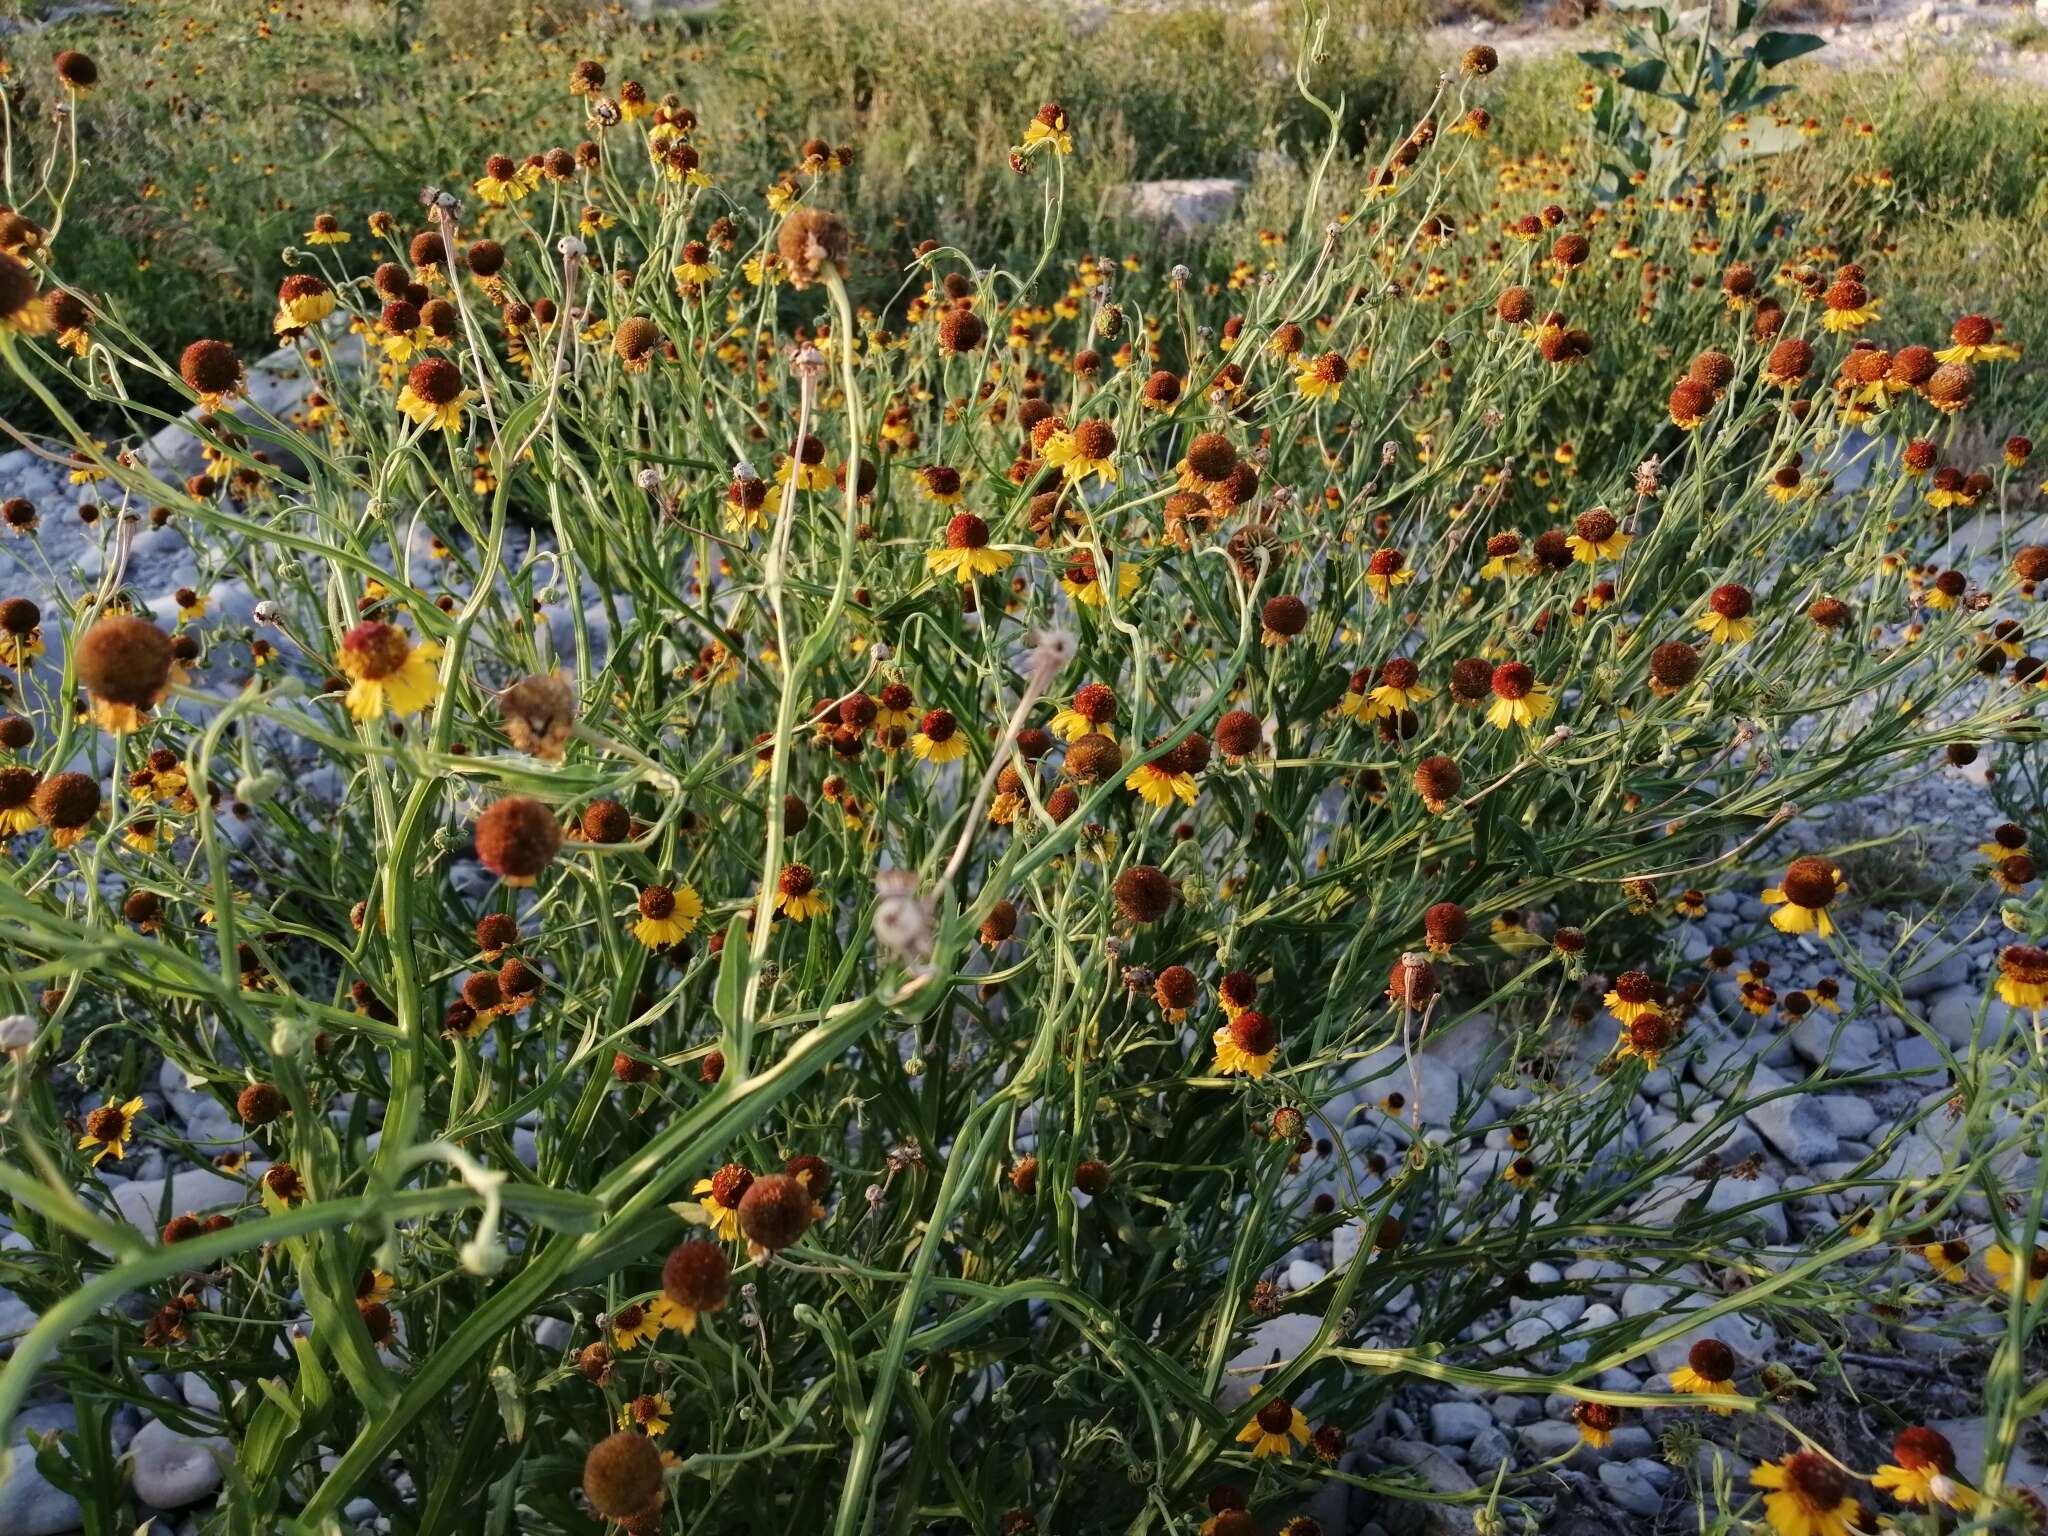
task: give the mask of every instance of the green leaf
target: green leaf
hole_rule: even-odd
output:
[[[726,932],[714,993],[714,1013],[723,1030],[729,1034],[737,1028],[749,973],[747,928],[744,914],[736,914]]]
[[[489,1378],[495,1394],[500,1416],[504,1424],[508,1441],[516,1445],[523,1440],[526,1426],[525,1400],[517,1374],[507,1366],[500,1364],[490,1369]]]
[[[1621,84],[1631,89],[1646,92],[1655,92],[1662,84],[1665,74],[1664,60],[1653,58],[1642,60],[1622,71],[1618,78]]]
[[[1760,35],[1750,52],[1766,68],[1771,68],[1825,47],[1825,40],[1814,34],[1768,31]]]
[[[604,1212],[603,1203],[594,1197],[538,1184],[508,1184],[503,1187],[502,1197],[506,1207],[544,1226],[563,1231],[582,1233],[594,1230],[601,1222]]]
[[[1623,65],[1623,56],[1612,51],[1598,50],[1583,50],[1576,53],[1576,57],[1587,66],[1604,74],[1613,72]]]

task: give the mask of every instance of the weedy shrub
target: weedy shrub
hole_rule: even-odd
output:
[[[1822,1079],[1760,1074],[1744,1045],[1844,999],[1909,1018],[1900,980],[1938,956],[1909,930],[1891,955],[1846,939],[1843,861],[1782,844],[1799,813],[2032,737],[2042,693],[2024,440],[1983,468],[1952,453],[1995,403],[2012,347],[1979,315],[1942,337],[1889,336],[1884,281],[1772,201],[1772,161],[1741,155],[1653,200],[1593,188],[1594,157],[1488,158],[1491,52],[1475,47],[1396,146],[1345,154],[1346,113],[1317,93],[1313,29],[1297,77],[1328,133],[1291,224],[1227,271],[1052,257],[1089,127],[1052,103],[1019,118],[1008,161],[1038,194],[1045,248],[1024,272],[925,242],[887,309],[856,307],[846,282],[864,236],[833,209],[845,149],[801,144],[763,209],[722,174],[685,102],[578,63],[564,147],[516,143],[407,211],[332,210],[286,253],[273,330],[317,386],[292,408],[265,408],[239,349],[203,335],[169,358],[64,274],[62,171],[9,189],[0,354],[62,433],[42,442],[93,500],[99,564],[0,608],[13,687],[4,738],[7,1284],[40,1314],[0,1373],[0,1421],[45,1389],[70,1396],[80,1425],[37,1455],[107,1529],[130,1514],[107,1425],[135,1403],[232,1448],[217,1529],[445,1529],[1263,1529],[1334,1481],[1389,1501],[1444,1497],[1346,1450],[1406,1383],[1569,1397],[1585,1443],[1654,1425],[1716,1529],[1760,1517],[1788,1536],[1957,1520],[2017,1530],[2034,1504],[2002,1471],[2044,1389],[2024,1369],[2041,1314],[2045,956],[2025,900],[1967,1051],[1925,1032],[1946,1079],[1930,1097],[1886,1061],[1826,1083],[1901,1088],[1868,1156],[1768,1184],[1736,1138],[1794,1113]],[[1988,1465],[1968,1487],[1941,1436],[1911,1427],[1884,1463],[1821,1432],[1842,1349],[1880,1330],[1947,1327],[1944,1294],[1986,1317]],[[1746,969],[1729,1008],[1670,926],[1722,892],[1760,898],[1807,970]],[[1644,1308],[1528,1330],[1527,1308],[1620,1276],[1660,1290]],[[1455,1512],[1492,1531],[1533,1525],[1544,1481],[1503,1473]],[[203,460],[174,471],[136,381],[177,391]],[[1928,562],[1967,514],[1987,550],[1968,570]],[[150,554],[182,534],[193,575],[154,590]],[[6,523],[29,551],[65,509],[10,505]],[[71,114],[92,112],[90,61],[64,57]],[[145,1380],[162,1370],[206,1385],[174,1409]],[[1652,1083],[1681,1110],[1650,1130],[1636,1108]],[[1617,1391],[1609,1369],[1650,1359],[1663,1379]],[[1793,1362],[1741,1343],[1768,1336],[1816,1346]]]

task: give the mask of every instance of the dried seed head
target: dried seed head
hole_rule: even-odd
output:
[[[1112,1171],[1108,1165],[1096,1160],[1087,1160],[1077,1165],[1074,1175],[1074,1188],[1092,1197],[1098,1197],[1107,1192],[1113,1181]]]
[[[1064,772],[1079,783],[1093,785],[1106,781],[1121,769],[1123,758],[1121,750],[1113,738],[1092,732],[1082,736],[1069,745],[1064,760]]]
[[[189,344],[180,356],[179,373],[190,389],[203,396],[225,395],[235,390],[242,381],[242,364],[233,346],[222,340],[202,339]]]
[[[1649,669],[1653,684],[1662,689],[1673,691],[1683,688],[1696,677],[1700,664],[1698,652],[1690,645],[1681,641],[1673,641],[1659,646],[1651,654]]]
[[[1158,868],[1148,865],[1138,865],[1124,871],[1114,882],[1113,891],[1117,907],[1130,922],[1148,925],[1161,920],[1171,908],[1176,894],[1173,882]]]
[[[1262,724],[1257,716],[1243,710],[1234,710],[1225,714],[1218,722],[1216,730],[1216,744],[1228,757],[1239,758],[1250,757],[1261,748],[1263,737]]]
[[[80,772],[69,771],[46,778],[33,792],[32,807],[43,824],[54,831],[75,831],[88,825],[98,813],[101,802],[101,792],[96,779]]]
[[[803,206],[788,213],[777,233],[776,246],[782,270],[786,273],[793,288],[801,290],[823,280],[828,268],[843,277],[851,247],[851,234],[838,214]]]
[[[664,1470],[661,1454],[649,1436],[624,1429],[593,1445],[585,1458],[583,1489],[594,1510],[609,1519],[622,1520],[650,1511],[662,1497]]]
[[[551,862],[562,846],[563,833],[551,810],[541,801],[525,796],[509,796],[494,803],[479,818],[474,832],[478,858],[488,870],[510,883],[529,883]]]
[[[665,1296],[676,1305],[701,1313],[718,1311],[725,1305],[730,1283],[730,1264],[721,1245],[708,1240],[692,1239],[678,1243],[665,1260],[662,1273],[662,1286]]]
[[[284,1094],[275,1086],[264,1083],[250,1083],[241,1090],[237,1099],[237,1114],[243,1125],[254,1128],[271,1123],[286,1113],[288,1107]]]
[[[169,679],[172,657],[169,637],[155,624],[132,615],[101,618],[79,641],[76,656],[77,677],[94,696],[116,704],[145,707],[160,697]]]
[[[578,825],[584,841],[600,844],[616,844],[628,840],[632,831],[632,818],[626,808],[617,802],[609,799],[602,799],[591,803],[583,812]]]
[[[809,1190],[797,1179],[785,1174],[768,1174],[755,1179],[738,1204],[740,1228],[752,1244],[771,1253],[787,1248],[801,1237],[812,1219],[812,1198]]]
[[[1445,901],[1434,904],[1425,910],[1423,922],[1426,936],[1432,948],[1447,949],[1461,941],[1469,930],[1469,920],[1463,907],[1454,902]]]
[[[506,734],[516,750],[551,761],[560,761],[577,719],[577,698],[573,687],[561,674],[529,675],[510,686],[498,700]]]

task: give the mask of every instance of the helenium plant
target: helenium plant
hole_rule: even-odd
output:
[[[156,356],[118,309],[64,284],[62,178],[13,189],[0,354],[60,430],[33,442],[95,497],[100,562],[0,608],[12,678],[3,788],[9,1286],[40,1314],[0,1373],[0,1421],[44,1393],[70,1398],[79,1426],[35,1453],[102,1530],[131,1518],[109,1420],[135,1404],[232,1452],[207,1530],[564,1530],[1248,1530],[1298,1520],[1319,1489],[1453,1504],[1488,1529],[1535,1528],[1543,1479],[1513,1470],[1449,1491],[1360,1456],[1399,1393],[1440,1386],[1569,1401],[1579,1443],[1666,1430],[1705,1519],[1846,1531],[1859,1498],[1921,1528],[2019,1518],[2001,1467],[2044,1394],[2023,1369],[2037,1327],[2048,960],[2022,917],[1963,1050],[1930,1031],[1940,1092],[1894,1061],[1767,1074],[1748,1044],[1904,1001],[1940,941],[1911,927],[1877,952],[1848,935],[1850,850],[1787,842],[1815,810],[2027,735],[2042,692],[2033,596],[2048,554],[2005,529],[1971,569],[1922,569],[1959,497],[2006,506],[2026,461],[1964,473],[1962,424],[1995,410],[2008,346],[1977,316],[1937,349],[1883,332],[1880,276],[1773,242],[1765,161],[1694,162],[1654,204],[1605,201],[1590,163],[1498,165],[1485,152],[1491,50],[1472,49],[1409,131],[1354,161],[1315,77],[1320,21],[1302,41],[1301,96],[1331,127],[1298,217],[1254,273],[1071,254],[1064,174],[1091,131],[1056,103],[1020,108],[1011,166],[1042,190],[1044,246],[1016,271],[933,239],[878,283],[833,195],[846,155],[804,144],[765,200],[721,180],[715,124],[586,60],[565,117],[407,213],[335,209],[284,257],[273,330],[304,391],[280,403],[225,341]],[[1961,1492],[1929,1441],[1881,1468],[1826,1440],[1807,1409],[1874,1313],[1908,1330],[1942,1284],[1991,1315],[1988,1461]],[[1898,1103],[1863,1155],[1772,1178],[1757,1135],[1823,1087]],[[1757,902],[1751,947],[1786,942],[1798,969],[1684,949],[1679,921],[1717,895]],[[181,534],[190,569],[169,586],[137,552],[143,524]],[[1659,1304],[1532,1312],[1618,1282]],[[136,403],[144,375],[190,402],[178,417]],[[168,1405],[150,1378],[175,1371],[206,1387]]]

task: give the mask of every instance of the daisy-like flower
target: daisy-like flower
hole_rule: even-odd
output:
[[[337,665],[351,681],[345,697],[346,707],[356,719],[366,721],[380,717],[386,710],[400,718],[427,710],[441,694],[441,680],[435,664],[443,652],[438,642],[425,641],[415,644],[400,627],[371,619],[355,626],[343,637]]]
[[[108,1158],[119,1161],[126,1157],[128,1144],[134,1132],[134,1125],[143,1110],[143,1100],[139,1096],[122,1103],[110,1098],[105,1105],[90,1112],[86,1117],[82,1133],[76,1145],[79,1150],[97,1148],[91,1161],[96,1165]]]
[[[669,1427],[672,1407],[669,1397],[662,1393],[646,1393],[635,1397],[621,1407],[618,1417],[620,1430],[639,1430],[651,1438],[661,1436]]]
[[[1469,917],[1462,906],[1454,902],[1446,901],[1433,904],[1424,910],[1423,921],[1427,948],[1434,955],[1448,955],[1469,931]]]
[[[90,695],[92,719],[103,729],[116,735],[139,730],[175,680],[175,658],[170,637],[149,621],[133,615],[114,615],[98,620],[77,643],[74,654],[75,673]],[[15,610],[17,603],[33,612],[33,605],[15,599],[0,610],[0,620],[19,639],[24,615]],[[33,644],[37,637],[32,624],[26,633]]]
[[[402,414],[421,427],[450,432],[461,430],[465,404],[471,395],[463,388],[461,372],[455,364],[443,358],[427,358],[414,364],[397,399],[397,407]]]
[[[1779,466],[1764,484],[1765,494],[1775,501],[1784,504],[1796,499],[1810,498],[1820,494],[1820,483],[1805,480],[1796,454],[1793,461]]]
[[[292,273],[283,279],[278,290],[278,306],[273,325],[274,330],[280,337],[289,337],[326,319],[336,308],[336,296],[330,285],[318,275],[307,273]]]
[[[1013,557],[1007,552],[989,547],[990,532],[987,523],[976,514],[961,512],[951,517],[946,525],[941,546],[927,551],[925,558],[927,567],[936,574],[951,574],[960,584],[967,584],[979,577],[994,575],[1010,565]]]
[[[400,299],[388,302],[380,313],[373,339],[392,363],[405,363],[436,345],[438,339],[433,329],[424,323],[419,309],[409,301]]]
[[[1523,541],[1519,533],[1508,531],[1489,536],[1485,547],[1486,559],[1478,571],[1481,580],[1500,580],[1527,573],[1527,560],[1523,553]]]
[[[2000,323],[1986,316],[1971,314],[1956,320],[1951,331],[1951,345],[1933,354],[1942,363],[1970,363],[2018,359],[2020,348],[2002,340]]]
[[[608,1318],[608,1333],[612,1348],[620,1352],[629,1352],[644,1342],[652,1342],[659,1334],[662,1325],[651,1309],[638,1303],[629,1303],[621,1307]]]
[[[1755,622],[1750,616],[1753,609],[1753,596],[1746,587],[1730,583],[1715,587],[1708,597],[1708,612],[1697,621],[1697,626],[1713,644],[1736,645],[1748,641],[1755,633]]]
[[[1880,1466],[1872,1476],[1873,1485],[1902,1503],[1929,1506],[1939,1502],[1955,1509],[1966,1509],[1975,1502],[1976,1493],[1955,1478],[1956,1460],[1952,1444],[1939,1432],[1920,1425],[1901,1430],[1894,1438],[1894,1461]]]
[[[1671,422],[1682,430],[1689,432],[1699,427],[1716,402],[1716,392],[1701,380],[1686,376],[1673,386],[1668,396],[1667,409]]]
[[[1854,276],[1838,276],[1823,293],[1822,327],[1832,334],[1851,333],[1861,329],[1879,317],[1880,306],[1860,279]]]
[[[311,228],[303,233],[302,238],[308,245],[337,245],[349,243],[352,237],[348,231],[342,228],[335,215],[323,212],[314,216]]]
[[[1644,1014],[1623,1026],[1617,1045],[1618,1055],[1640,1058],[1649,1070],[1656,1070],[1662,1055],[1671,1046],[1676,1033],[1671,1019],[1660,1010]]]
[[[1618,975],[1602,1000],[1613,1017],[1626,1027],[1644,1018],[1661,1013],[1666,989],[1653,977],[1642,970],[1628,970]]]
[[[1059,468],[1067,483],[1077,483],[1092,475],[1103,483],[1112,484],[1118,480],[1118,471],[1114,460],[1119,445],[1115,430],[1107,421],[1091,418],[1082,421],[1070,431],[1055,431],[1046,439],[1041,455],[1045,462]]]
[[[698,1180],[693,1189],[713,1231],[724,1241],[736,1242],[740,1236],[738,1206],[755,1179],[752,1172],[739,1164],[725,1164],[712,1176]]]
[[[1587,1401],[1576,1404],[1572,1410],[1571,1417],[1579,1432],[1581,1442],[1597,1449],[1609,1446],[1623,1415],[1618,1407],[1604,1403]]]
[[[774,908],[792,921],[799,922],[824,915],[829,909],[825,896],[816,889],[815,874],[807,864],[792,863],[784,866],[778,877]]]
[[[722,1311],[727,1302],[730,1280],[730,1264],[723,1249],[715,1243],[689,1239],[672,1250],[662,1269],[663,1293],[653,1302],[653,1310],[662,1325],[687,1336],[693,1335],[702,1316]]]
[[[37,336],[47,334],[55,325],[47,304],[30,269],[11,255],[0,253],[0,327],[22,335]]]
[[[1045,149],[1063,156],[1073,154],[1073,144],[1065,111],[1058,103],[1045,103],[1027,125],[1022,142],[1023,153],[1027,155]]]
[[[69,290],[58,290],[45,295],[46,310],[58,344],[81,358],[89,354],[92,341],[91,327],[97,317],[89,304],[78,294]]]
[[[1565,540],[1576,561],[1590,565],[1602,560],[1619,560],[1633,536],[1620,531],[1618,520],[1605,507],[1591,509],[1577,518],[1574,532]]]
[[[915,718],[913,711],[914,697],[908,686],[898,680],[885,685],[875,697],[876,711],[873,725],[878,735],[893,730],[907,730]]]
[[[929,500],[943,506],[956,506],[962,499],[963,481],[959,470],[949,465],[929,464],[917,470],[916,479],[921,493]]]
[[[1509,1162],[1502,1170],[1502,1178],[1515,1188],[1526,1191],[1534,1189],[1538,1183],[1539,1169],[1534,1159],[1527,1155],[1521,1155]]]
[[[1255,1006],[1258,990],[1257,981],[1248,971],[1235,970],[1225,974],[1217,984],[1218,1002],[1227,1019],[1233,1019]]]
[[[33,769],[18,765],[0,766],[0,838],[21,835],[34,829],[40,820],[34,802],[42,781]]]
[[[1200,1002],[1201,990],[1199,981],[1187,966],[1173,965],[1160,971],[1154,981],[1153,996],[1164,1018],[1170,1023],[1182,1023]]]
[[[709,247],[702,242],[692,240],[683,246],[680,259],[672,270],[672,275],[684,296],[693,296],[714,282],[719,277],[719,270],[712,260]]]
[[[2021,1269],[2015,1250],[2002,1245],[1993,1245],[1984,1254],[1983,1261],[1987,1271],[2002,1290],[2011,1291],[2014,1275]],[[2037,1300],[2048,1283],[2048,1247],[2035,1245],[2026,1265],[2023,1289],[2025,1301],[2030,1304]]]
[[[1859,1510],[1857,1502],[1849,1493],[1848,1475],[1830,1459],[1812,1451],[1800,1451],[1758,1467],[1751,1475],[1751,1485],[1765,1490],[1765,1517],[1777,1536],[1851,1536]]]
[[[141,768],[131,773],[127,782],[137,801],[176,804],[180,809],[197,810],[190,791],[188,773],[174,752],[164,747],[152,751]]]
[[[1533,671],[1524,663],[1506,662],[1493,669],[1490,684],[1494,699],[1488,710],[1487,721],[1497,729],[1506,730],[1516,726],[1531,728],[1550,716],[1555,710],[1555,699],[1549,690],[1535,682]]]
[[[1765,382],[1779,388],[1789,390],[1794,388],[1806,378],[1812,367],[1814,356],[1812,345],[1802,338],[1792,337],[1778,341],[1766,358],[1762,373]]]
[[[703,901],[692,885],[685,883],[675,887],[652,885],[642,890],[637,901],[638,917],[630,929],[637,941],[651,950],[661,950],[681,942],[695,929],[704,911]]]
[[[2033,858],[2024,853],[2015,853],[2000,860],[1990,868],[1990,877],[2006,894],[2021,895],[2037,877],[2038,871]]]
[[[1761,898],[1766,905],[1780,907],[1770,915],[1773,926],[1782,932],[1793,934],[1812,932],[1823,938],[1831,937],[1835,930],[1826,910],[1846,883],[1839,869],[1827,860],[1810,855],[1793,860],[1779,886],[1765,889]]]
[[[1966,1266],[1971,1255],[1969,1245],[1959,1238],[1940,1241],[1931,1241],[1921,1246],[1918,1251],[1922,1259],[1927,1262],[1939,1278],[1951,1284],[1963,1284],[1967,1278]]]
[[[968,745],[955,716],[948,710],[936,709],[926,713],[919,722],[919,729],[910,739],[911,752],[921,760],[937,764],[952,762],[968,755]]]
[[[1337,398],[1349,373],[1349,365],[1343,355],[1333,351],[1301,362],[1296,370],[1296,391],[1303,398],[1317,401]]]
[[[1950,569],[1939,572],[1923,594],[1923,601],[1928,608],[1943,611],[1955,609],[1968,591],[1968,579],[1962,572]]]
[[[1944,415],[1953,415],[1968,407],[1974,396],[1975,380],[1970,366],[1959,363],[1945,363],[1936,367],[1920,386],[1921,395],[1929,405]]]
[[[799,491],[819,491],[830,489],[834,483],[832,471],[825,463],[825,446],[822,440],[813,435],[808,435],[798,444],[795,456],[777,454],[774,484],[781,489],[794,477]]]
[[[1119,707],[1115,693],[1106,684],[1090,683],[1077,690],[1070,702],[1057,710],[1049,725],[1050,731],[1064,741],[1073,742],[1088,734],[1098,734],[1114,740],[1116,736],[1115,722]]]
[[[531,188],[520,174],[518,163],[506,155],[488,156],[483,174],[472,183],[472,190],[488,204],[501,206],[525,197]]]
[[[1177,799],[1192,807],[1199,797],[1199,787],[1195,775],[1207,767],[1210,756],[1208,738],[1192,733],[1173,748],[1152,761],[1138,766],[1125,778],[1125,786],[1140,796],[1147,804],[1159,809],[1172,805]]]
[[[84,838],[98,814],[102,799],[97,779],[82,773],[68,770],[43,779],[33,790],[32,806],[35,816],[49,830],[51,846],[59,850],[71,848]],[[28,770],[8,769],[9,774]]]
[[[1420,668],[1409,658],[1397,657],[1383,664],[1379,673],[1379,682],[1368,695],[1363,718],[1373,720],[1399,715],[1402,711],[1413,711],[1417,705],[1433,697],[1437,691],[1420,683]]]
[[[1239,462],[1235,447],[1227,437],[1217,432],[1198,433],[1190,440],[1184,457],[1175,468],[1179,489],[1205,497],[1226,484]]]
[[[1670,1384],[1674,1392],[1684,1394],[1718,1395],[1733,1392],[1736,1361],[1733,1351],[1716,1338],[1708,1337],[1696,1341],[1689,1350],[1686,1363],[1670,1374]],[[1722,1415],[1731,1415],[1735,1410],[1729,1406],[1709,1405],[1710,1411]]]
[[[2030,945],[2013,945],[1999,951],[1998,996],[2010,1007],[2037,1010],[2048,1009],[2048,949]]]
[[[1087,607],[1102,607],[1106,602],[1106,590],[1095,553],[1086,549],[1078,550],[1060,572],[1060,586],[1074,602]],[[1120,598],[1129,598],[1137,589],[1139,582],[1138,572],[1134,566],[1126,563],[1116,567],[1116,585]]]
[[[1262,605],[1261,618],[1262,627],[1261,642],[1265,648],[1283,648],[1304,631],[1309,618],[1309,609],[1301,598],[1293,594],[1282,594],[1269,599]]]
[[[1275,1456],[1290,1458],[1295,1442],[1305,1446],[1310,1440],[1310,1429],[1304,1415],[1288,1398],[1274,1397],[1266,1401],[1236,1436],[1237,1443],[1251,1446],[1251,1454],[1254,1460]]]
[[[1413,581],[1414,571],[1406,565],[1403,551],[1393,548],[1380,548],[1369,557],[1364,578],[1365,585],[1380,601],[1390,601],[1393,587]]]
[[[1248,1009],[1237,1014],[1211,1036],[1215,1051],[1211,1075],[1224,1076],[1241,1074],[1256,1079],[1265,1077],[1277,1055],[1279,1040],[1277,1026],[1263,1013]]]

